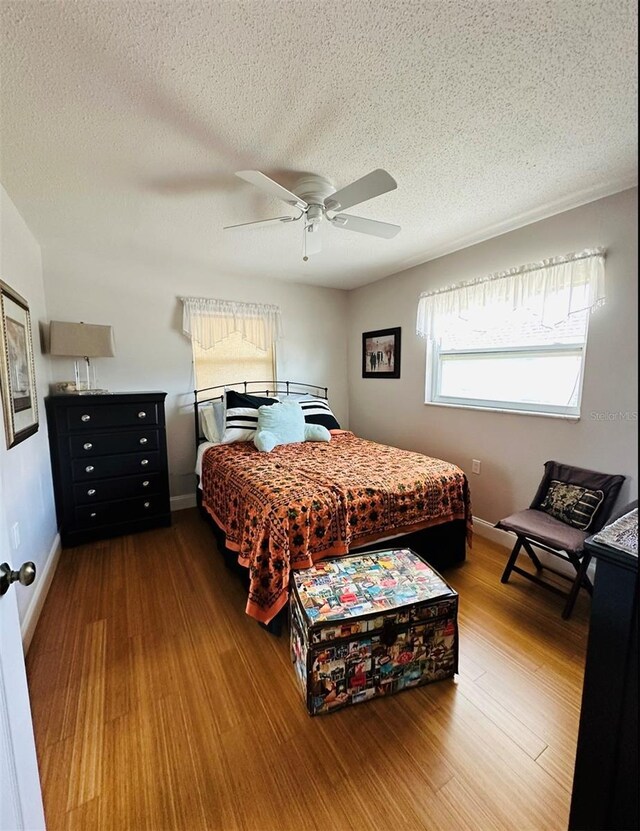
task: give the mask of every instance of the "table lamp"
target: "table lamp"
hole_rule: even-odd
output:
[[[95,372],[95,368],[91,363],[91,358],[106,357],[114,357],[113,331],[111,326],[57,321],[51,321],[49,332],[49,354],[57,356],[74,357],[75,379],[75,392],[81,394],[105,394],[107,390],[97,388]],[[86,363],[86,383],[80,380],[80,362],[82,358]]]

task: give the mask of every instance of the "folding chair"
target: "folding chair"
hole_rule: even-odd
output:
[[[581,586],[592,595],[593,587],[587,573],[591,557],[584,549],[584,541],[603,527],[610,515],[625,477],[600,473],[554,461],[549,461],[544,464],[545,472],[533,501],[528,509],[513,514],[499,521],[494,527],[516,533],[516,541],[500,581],[507,584],[512,571],[537,584],[566,598],[562,618],[569,619]],[[574,578],[541,562],[532,545],[571,563],[577,573]],[[542,579],[542,573],[545,569],[572,583],[570,590],[566,593],[556,585]],[[523,549],[537,570],[536,575],[519,567],[516,561]]]

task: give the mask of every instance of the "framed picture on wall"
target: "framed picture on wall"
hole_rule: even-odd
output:
[[[11,448],[38,431],[38,417],[34,360],[30,314],[27,302],[0,279],[0,385],[4,417],[7,447]]]
[[[362,333],[362,378],[400,378],[400,370],[401,328],[398,327]]]

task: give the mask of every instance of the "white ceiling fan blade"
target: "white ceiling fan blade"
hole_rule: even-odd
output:
[[[329,221],[335,227],[366,234],[388,239],[395,237],[401,229],[401,226],[360,217],[347,214],[340,214]]]
[[[223,230],[253,229],[255,228],[262,227],[274,224],[296,221],[299,217],[294,217],[287,216],[283,217],[277,217],[264,220],[248,222],[229,226],[224,226]]]
[[[238,171],[235,175],[257,187],[265,192],[282,200],[289,204],[293,205],[301,210],[305,210],[308,206],[306,202],[299,197],[259,171],[249,170],[244,171]]]
[[[307,260],[309,256],[313,256],[319,254],[322,249],[322,240],[319,226],[316,225],[313,230],[309,230],[314,226],[308,225],[304,228],[303,249],[303,259]]]
[[[333,211],[344,210],[397,188],[397,182],[384,169],[377,169],[329,196],[324,201],[326,209]]]

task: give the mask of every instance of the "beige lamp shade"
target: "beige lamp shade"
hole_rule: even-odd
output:
[[[49,351],[51,355],[74,357],[113,357],[115,354],[114,350],[113,331],[111,326],[57,321],[51,321],[49,333],[50,337],[50,346]]]

